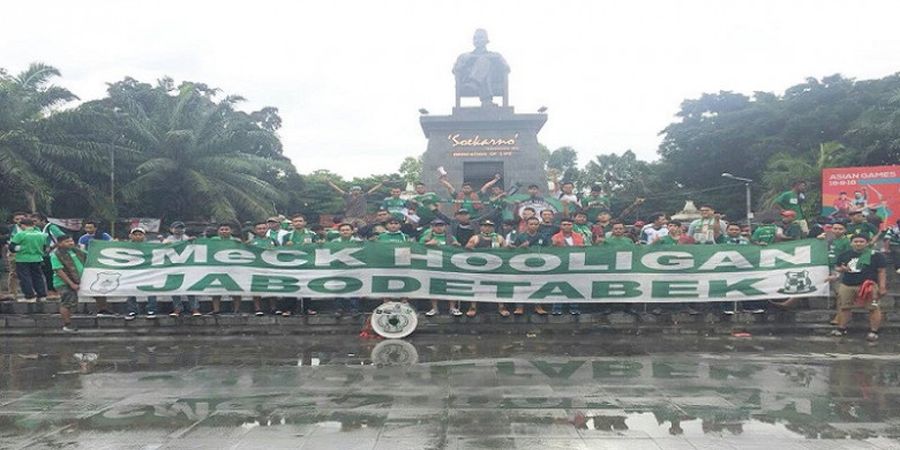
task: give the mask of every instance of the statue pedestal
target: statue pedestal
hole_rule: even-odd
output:
[[[517,183],[521,185],[520,192],[524,193],[529,184],[537,184],[544,193],[547,189],[546,175],[539,153],[537,135],[547,119],[547,114],[515,114],[513,107],[488,106],[484,107],[454,107],[451,115],[444,116],[422,115],[419,122],[428,141],[427,149],[423,157],[422,180],[430,190],[441,193],[446,190],[438,181],[439,177],[438,168],[443,167],[447,173],[448,180],[458,189],[464,181],[471,182],[473,190],[477,190],[497,173],[502,174],[501,187],[508,189]]]

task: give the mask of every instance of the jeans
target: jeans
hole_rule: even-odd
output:
[[[348,311],[352,313],[358,312],[360,307],[360,299],[355,297],[349,298],[344,297],[340,297],[335,300],[336,301],[337,311],[341,312]]]
[[[42,266],[42,262],[20,262],[16,261],[16,272],[19,282],[20,288],[26,299],[32,299],[36,297],[43,298],[47,296],[47,285]]]
[[[186,311],[184,310],[192,311],[199,310],[199,300],[193,295],[187,295],[187,302],[184,301],[180,295],[173,295],[172,297],[173,311]],[[187,303],[187,308],[185,308],[185,303]]]
[[[136,297],[128,297],[126,301],[126,309],[127,313],[139,314],[140,312]],[[156,296],[147,296],[147,311],[156,313],[157,309],[157,300]]]

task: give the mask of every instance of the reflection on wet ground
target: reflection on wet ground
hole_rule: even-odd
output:
[[[875,347],[856,340],[833,341],[826,338],[756,337],[749,339],[652,336],[431,336],[398,341],[362,341],[352,337],[247,337],[143,339],[7,339],[0,343],[0,448],[334,448],[338,449],[577,448],[899,448],[900,442],[900,347],[890,335]]]

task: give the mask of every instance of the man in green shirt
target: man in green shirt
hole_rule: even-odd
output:
[[[851,210],[849,213],[850,222],[846,225],[846,230],[851,239],[855,235],[864,235],[872,237],[870,244],[871,245],[878,241],[879,230],[876,226],[867,221],[866,217],[858,210]]]
[[[626,236],[626,229],[624,223],[620,221],[612,221],[611,235],[603,241],[603,245],[616,248],[631,248],[635,247],[635,243],[630,237]]]
[[[399,197],[402,192],[400,188],[395,187],[390,189],[390,197],[385,198],[382,203],[381,207],[386,210],[395,218],[399,220],[405,221],[408,213],[407,205],[407,201]]]
[[[8,292],[14,300],[17,297],[19,284],[16,272],[15,258],[15,254],[11,252],[7,252],[7,259],[8,283]],[[13,222],[10,228],[9,238],[12,238],[20,229],[20,224],[23,219],[27,217],[27,214],[23,212],[15,212],[12,217]]]
[[[593,242],[593,233],[591,224],[588,221],[588,214],[582,211],[580,211],[574,214],[573,231],[579,234],[583,237],[585,246],[591,246]]]
[[[603,194],[601,186],[597,185],[592,185],[591,190],[589,195],[583,197],[581,201],[582,206],[588,218],[596,218],[601,212],[610,210],[610,200],[607,195]]]
[[[254,225],[253,234],[246,243],[247,245],[264,249],[272,249],[276,247],[277,243],[268,233],[269,230],[266,222],[259,222]],[[257,317],[266,315],[262,308],[262,296],[253,296],[254,313]],[[270,312],[276,313],[274,298],[269,298]],[[279,315],[282,312],[278,311]]]
[[[762,219],[762,224],[755,229],[752,234],[750,239],[752,244],[764,246],[775,242],[776,234],[778,229],[771,218]]]
[[[750,241],[745,237],[741,233],[741,226],[736,223],[732,223],[726,226],[726,234],[720,237],[718,244],[743,245],[749,245]]]
[[[674,220],[667,223],[667,234],[659,237],[654,241],[650,243],[653,245],[680,245],[680,239],[682,236],[682,222]]]
[[[391,242],[396,243],[407,242],[409,239],[407,235],[401,231],[401,222],[396,218],[393,217],[386,222],[386,231],[380,234],[376,240],[379,242]]]
[[[285,246],[299,245],[316,243],[320,241],[319,236],[314,232],[306,228],[307,222],[305,218],[302,214],[297,214],[291,217],[291,223],[293,227],[293,231],[286,235],[282,239],[281,244]]]
[[[412,198],[412,202],[416,204],[416,213],[419,217],[418,226],[426,226],[434,220],[436,216],[434,211],[436,210],[441,199],[435,192],[426,192],[426,186],[423,182],[419,181],[415,183],[415,194]]]
[[[781,211],[793,211],[795,214],[795,219],[802,232],[801,238],[806,236],[809,231],[808,223],[803,210],[803,205],[805,201],[805,192],[808,184],[804,181],[795,181],[792,185],[791,189],[782,193],[775,199],[774,206]]]
[[[362,240],[354,234],[353,224],[348,223],[343,223],[339,225],[337,230],[339,234],[336,238],[330,240],[330,242],[339,243],[362,242]]]
[[[15,252],[16,270],[22,292],[27,300],[36,299],[41,302],[47,295],[47,286],[42,267],[46,247],[48,243],[48,235],[36,228],[34,220],[30,218],[25,218],[20,223],[20,229],[10,240],[10,251]]]
[[[829,265],[833,267],[836,262],[838,256],[850,250],[850,240],[846,232],[846,227],[844,223],[840,222],[836,222],[831,226],[830,235],[831,233],[828,250]],[[828,233],[824,233],[816,238],[828,240],[829,236]]]
[[[430,229],[424,231],[420,237],[419,242],[427,246],[444,246],[448,245],[453,246],[459,246],[460,244],[453,235],[447,232],[447,223],[442,219],[438,218],[433,221]]]
[[[86,255],[83,251],[76,247],[74,239],[69,234],[57,238],[57,248],[50,256],[50,262],[53,273],[53,284],[60,296],[60,315],[62,316],[64,332],[76,332],[77,328],[71,324],[72,310],[77,308],[78,300],[77,292],[80,286]]]
[[[239,243],[242,241],[233,235],[233,229],[231,225],[227,223],[220,223],[217,228],[217,232],[216,236],[210,237],[209,240],[214,241],[227,241]],[[212,303],[212,310],[209,315],[219,315],[221,311],[221,296],[215,295],[211,297]],[[233,308],[231,313],[239,315],[242,298],[239,296],[231,296]]]

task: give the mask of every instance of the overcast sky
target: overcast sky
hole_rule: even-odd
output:
[[[510,65],[510,100],[518,112],[531,112],[546,104],[550,118],[538,138],[549,147],[572,146],[579,151],[581,164],[599,154],[633,149],[643,159],[655,159],[660,130],[672,122],[682,100],[718,90],[779,92],[806,79],[838,73],[859,79],[876,78],[900,71],[900,1],[661,1],[657,2],[471,1],[323,1],[307,2],[69,1],[7,2],[0,17],[0,65],[16,73],[35,60],[57,66],[64,76],[58,81],[85,100],[103,97],[107,83],[128,76],[151,82],[167,74],[176,79],[202,82],[248,98],[245,109],[276,106],[285,121],[280,133],[287,153],[302,174],[324,167],[349,177],[396,171],[404,157],[422,154],[427,145],[418,123],[418,108],[425,107],[433,114],[449,114],[454,100],[451,68],[458,54],[470,50],[474,28],[487,28],[491,41],[488,49],[502,53]]]

